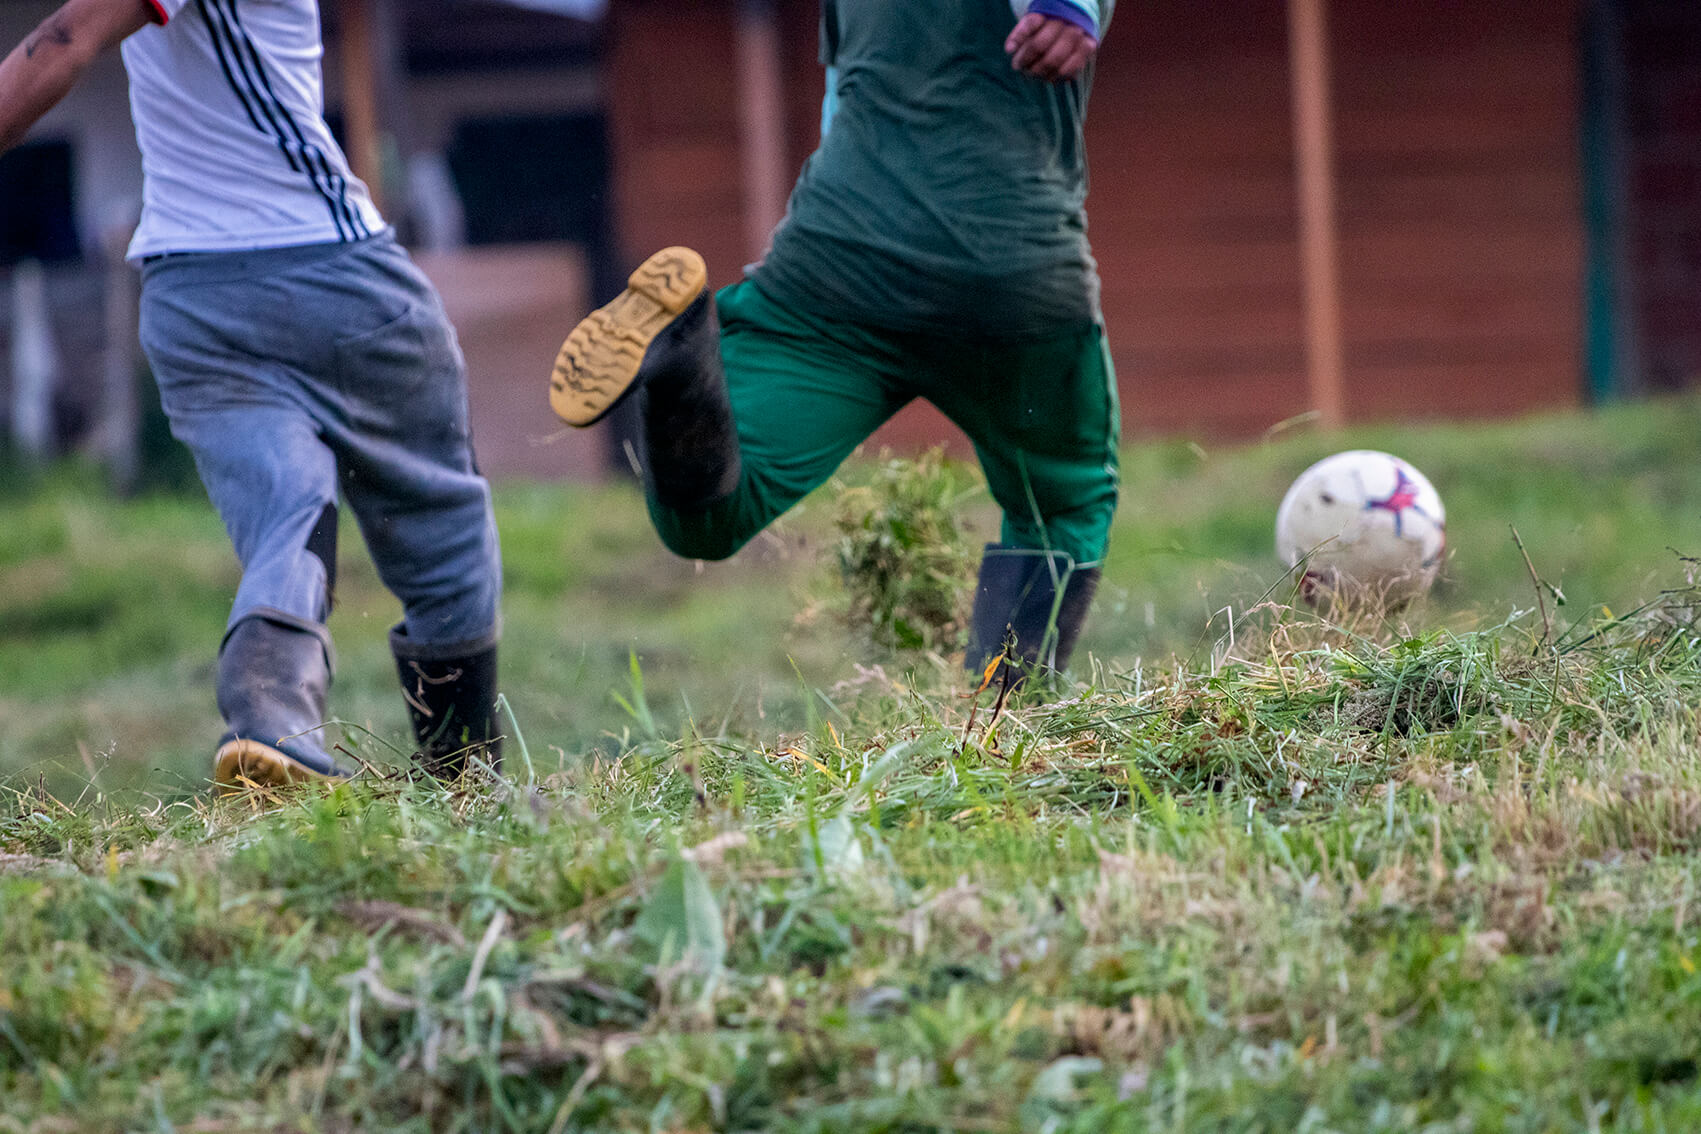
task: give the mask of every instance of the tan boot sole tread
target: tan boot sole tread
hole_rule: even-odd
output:
[[[551,376],[550,403],[556,415],[571,426],[590,426],[609,412],[631,388],[650,343],[702,293],[706,285],[706,269],[702,256],[687,247],[671,247],[653,254],[631,274],[625,292],[584,319],[570,333],[558,353]]]
[[[226,794],[250,789],[283,787],[293,784],[325,781],[331,779],[292,760],[279,750],[254,740],[239,738],[227,742],[218,749],[215,758],[214,781],[218,789]]]

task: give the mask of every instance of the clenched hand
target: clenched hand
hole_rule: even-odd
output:
[[[1022,17],[1006,40],[1005,49],[1015,68],[1030,76],[1049,81],[1069,80],[1079,76],[1098,48],[1097,40],[1080,27],[1066,20],[1035,13],[1028,13]]]

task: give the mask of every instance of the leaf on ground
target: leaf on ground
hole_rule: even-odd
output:
[[[1052,1062],[1035,1077],[1028,1096],[1032,1099],[1054,1102],[1068,1102],[1075,1098],[1079,1078],[1103,1072],[1104,1063],[1097,1058],[1077,1056],[1065,1056]]]
[[[842,881],[860,875],[865,867],[865,857],[854,825],[849,816],[841,814],[819,825],[812,844],[805,849],[806,868],[820,873],[826,878]]]
[[[634,926],[635,936],[664,956],[682,954],[685,960],[708,970],[719,968],[724,963],[726,948],[724,925],[720,908],[701,869],[687,858],[681,857],[674,860],[651,893]]]

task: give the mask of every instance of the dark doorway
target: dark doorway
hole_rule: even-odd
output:
[[[1632,300],[1640,332],[1641,371],[1649,390],[1670,390],[1701,381],[1701,5],[1694,0],[1626,0],[1623,20],[1628,217],[1628,256],[1633,281]]]
[[[1589,0],[1584,31],[1584,128],[1585,206],[1590,237],[1588,311],[1590,386],[1597,397],[1676,390],[1701,383],[1701,5],[1692,0]]]
[[[26,258],[50,262],[75,259],[81,254],[74,217],[73,149],[69,142],[48,140],[24,144],[0,156],[0,265],[10,265]]]
[[[446,156],[465,207],[468,243],[476,244],[564,240],[590,245],[605,238],[607,227],[608,144],[601,114],[469,119],[457,125]]]

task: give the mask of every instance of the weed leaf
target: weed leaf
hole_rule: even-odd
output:
[[[726,948],[723,919],[719,906],[703,873],[693,861],[680,857],[672,862],[649,897],[634,926],[635,935],[662,956],[682,955],[686,961],[708,971],[719,969],[724,964]]]

